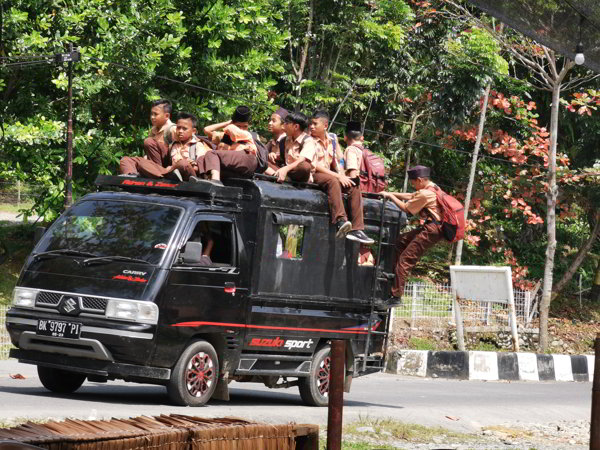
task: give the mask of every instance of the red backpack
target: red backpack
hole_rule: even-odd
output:
[[[385,190],[387,186],[387,182],[385,178],[385,171],[384,160],[366,148],[362,148],[362,158],[360,170],[360,190],[363,192],[377,193]]]
[[[446,193],[436,185],[426,188],[435,192],[438,204],[441,210],[441,218],[440,229],[443,236],[448,242],[456,242],[463,239],[465,230],[465,225],[464,206],[456,199],[452,196]]]

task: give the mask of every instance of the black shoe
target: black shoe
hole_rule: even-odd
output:
[[[388,307],[392,307],[392,306],[396,307],[401,306],[403,305],[403,301],[401,297],[393,296],[392,296],[388,298],[386,302]]]
[[[165,178],[169,179],[173,181],[183,182],[183,179],[181,174],[179,170],[178,169],[174,169],[174,170],[166,175]]]
[[[340,219],[336,224],[336,236],[337,238],[341,238],[345,237],[347,233],[351,231],[352,227],[352,223],[349,221],[345,219]]]
[[[195,176],[190,176],[188,181],[194,183],[199,183],[204,181],[206,181],[202,179]]]
[[[120,174],[117,176],[122,177],[138,177],[139,175],[139,173],[129,173],[127,174]]]
[[[375,241],[368,236],[361,230],[353,230],[355,231],[351,231],[346,235],[346,239],[347,239],[369,245],[374,243]]]
[[[219,180],[205,180],[217,186],[221,186],[221,187],[225,185]]]

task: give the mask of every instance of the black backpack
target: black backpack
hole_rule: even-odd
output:
[[[280,159],[279,163],[280,167],[284,167],[286,165],[285,150],[285,142],[287,138],[287,137],[279,140]],[[307,133],[302,140],[301,143],[300,150],[301,150],[306,140],[307,140],[309,136]]]
[[[255,144],[257,148],[257,157],[258,163],[255,172],[260,174],[265,172],[268,167],[268,151],[267,149],[260,140],[256,132],[251,132],[252,137]]]

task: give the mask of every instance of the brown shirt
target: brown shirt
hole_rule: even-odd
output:
[[[441,213],[437,204],[437,198],[435,192],[426,188],[429,186],[436,186],[430,181],[425,188],[419,190],[412,194],[412,196],[406,203],[406,207],[407,211],[414,215],[418,214],[424,219],[429,217],[428,210],[433,215],[436,220],[441,220]]]
[[[149,132],[148,137],[155,139],[158,142],[163,142],[169,146],[169,142],[165,140],[165,133],[170,127],[174,127],[170,130],[171,134],[170,141],[171,142],[175,141],[175,130],[174,123],[168,119],[165,123],[161,128],[152,127]]]
[[[285,145],[285,149],[286,165],[294,163],[298,158],[302,157],[309,161],[314,171],[316,164],[316,147],[314,139],[303,132],[294,141],[290,136],[286,136]]]

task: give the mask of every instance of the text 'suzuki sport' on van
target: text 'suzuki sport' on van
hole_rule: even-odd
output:
[[[83,197],[56,220],[42,236],[22,269],[6,321],[13,345],[10,356],[37,366],[41,383],[52,392],[67,393],[76,391],[86,379],[97,382],[115,379],[165,385],[172,402],[182,405],[202,405],[211,398],[228,399],[228,382],[260,382],[271,388],[298,386],[303,402],[312,405],[327,405],[330,340],[346,339],[346,391],[352,378],[383,369],[390,306],[386,302],[390,292],[394,239],[407,218],[394,206],[375,198],[364,198],[365,231],[377,240],[370,250],[346,239],[337,239],[329,217],[326,194],[309,186],[282,185],[262,180],[229,180],[224,188],[207,183],[175,183],[137,178],[102,176],[96,181],[101,190]],[[359,255],[371,252],[374,263],[360,264]]]

